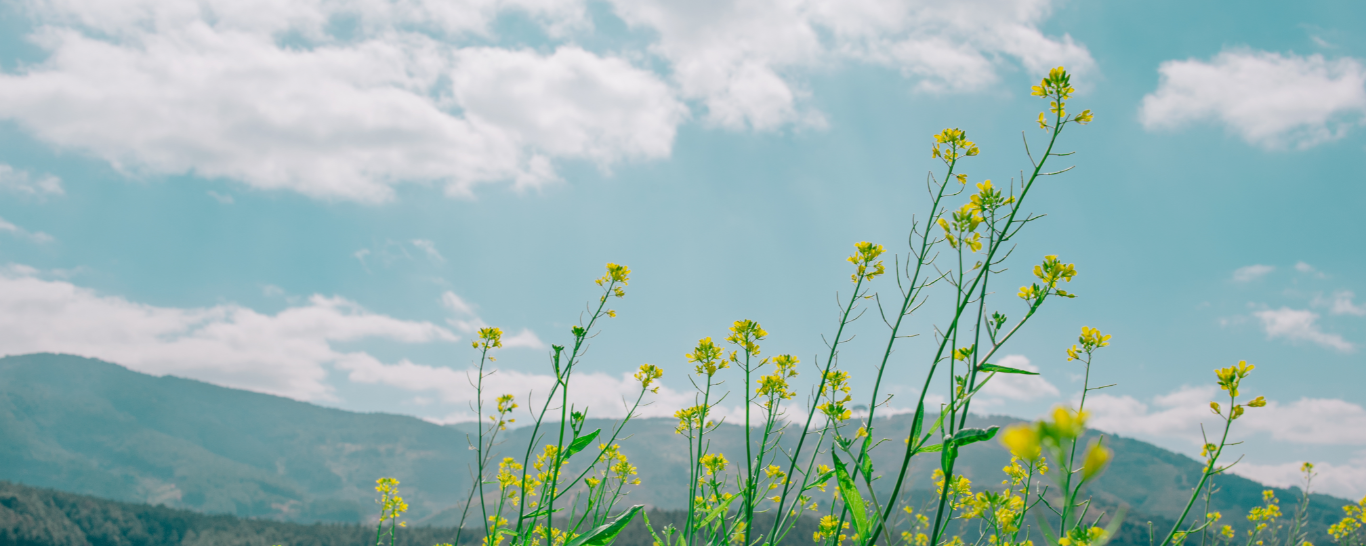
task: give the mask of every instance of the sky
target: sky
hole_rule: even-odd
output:
[[[693,401],[684,354],[702,337],[722,338],[733,320],[756,319],[769,333],[763,352],[798,354],[808,379],[836,325],[837,297],[847,297],[854,242],[876,241],[904,260],[911,222],[927,215],[926,176],[944,170],[930,155],[931,136],[946,127],[961,127],[983,152],[962,167],[971,180],[1006,184],[1028,166],[1021,135],[1038,145],[1041,102],[1028,91],[1052,67],[1066,65],[1078,90],[1071,105],[1095,112],[1093,124],[1067,127],[1061,141],[1075,170],[1039,182],[1026,208],[1044,216],[1023,231],[992,305],[1017,318],[1024,306],[1012,293],[1044,254],[1076,264],[1075,299],[1051,302],[1003,349],[1001,363],[1039,370],[1041,377],[1005,380],[983,393],[976,411],[1032,418],[1077,399],[1083,371],[1063,353],[1085,325],[1115,336],[1097,356],[1092,378],[1112,386],[1088,398],[1094,426],[1198,457],[1201,425],[1213,426],[1214,369],[1245,360],[1258,366],[1242,389],[1270,401],[1237,422],[1239,473],[1277,485],[1295,484],[1301,460],[1319,464],[1318,490],[1344,496],[1366,496],[1366,263],[1358,225],[1365,209],[1366,5],[1343,1],[1238,7],[1218,3],[978,0],[952,3],[880,0],[17,0],[0,4],[0,353],[62,352],[100,358],[148,373],[175,375],[352,410],[406,414],[441,423],[471,420],[471,335],[489,324],[506,332],[489,392],[525,393],[547,388],[549,345],[567,343],[608,261],[631,267],[630,286],[591,344],[575,387],[575,402],[601,417],[620,416],[637,365],[652,362],[666,371],[646,415],[665,415]],[[944,324],[947,297],[937,292],[911,320],[885,381],[889,412],[912,407],[932,352],[933,327]],[[839,361],[864,397],[887,329],[872,312],[856,323]],[[898,290],[889,274],[871,285],[884,297]]]

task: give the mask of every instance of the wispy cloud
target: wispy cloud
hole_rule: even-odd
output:
[[[7,233],[16,237],[38,243],[49,243],[55,240],[52,236],[42,232],[31,232],[5,220],[0,217],[0,232]]]
[[[440,300],[442,305],[456,316],[447,319],[447,323],[463,334],[472,335],[482,328],[489,326],[484,320],[477,315],[474,305],[470,304],[454,292],[447,291],[442,294]],[[520,347],[538,349],[544,348],[545,344],[529,329],[524,328],[518,332],[502,338],[503,347],[512,348]]]
[[[1275,270],[1274,266],[1255,264],[1236,269],[1233,273],[1232,277],[1235,282],[1249,282],[1261,278]]]
[[[440,264],[446,261],[444,257],[436,248],[434,243],[432,241],[423,239],[415,239],[411,241],[414,246],[423,251],[429,260],[435,264]]]
[[[1249,143],[1269,149],[1292,147],[1305,148],[1340,138],[1366,114],[1366,70],[1358,60],[1351,58],[1327,59],[1320,55],[1302,56],[1244,49],[1222,51],[1209,61],[1194,59],[1166,61],[1159,66],[1160,81],[1157,89],[1143,99],[1139,118],[1147,129],[1169,129],[1207,120],[1219,122]]]
[[[41,175],[35,176],[26,171],[16,169],[7,164],[0,163],[0,189],[18,194],[39,197],[61,195],[65,193],[59,178],[52,175]]]
[[[1319,315],[1309,310],[1298,310],[1285,307],[1270,309],[1254,312],[1254,316],[1261,320],[1268,339],[1283,338],[1295,341],[1307,341],[1342,352],[1352,352],[1356,347],[1340,335],[1324,332],[1318,323]]]
[[[235,203],[235,199],[231,195],[223,194],[210,190],[206,194],[221,204],[227,205],[231,205]]]
[[[1325,306],[1329,307],[1329,312],[1334,315],[1345,315],[1366,316],[1366,306],[1359,305],[1354,303],[1355,293],[1349,290],[1341,290],[1333,293],[1330,298],[1316,297],[1313,304],[1317,306]]]

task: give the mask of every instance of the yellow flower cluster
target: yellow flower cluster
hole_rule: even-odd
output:
[[[402,514],[408,510],[408,505],[399,494],[398,489],[399,481],[393,478],[385,477],[377,480],[376,490],[381,496],[376,502],[381,505],[380,524],[386,521],[398,519]],[[407,522],[398,522],[398,527],[405,527]]]
[[[502,347],[501,338],[502,333],[501,329],[494,327],[486,327],[479,330],[478,334],[479,339],[472,342],[472,347],[476,349],[490,349]]]
[[[688,361],[695,364],[695,369],[697,374],[709,377],[714,376],[718,370],[730,367],[723,357],[723,350],[713,342],[709,336],[699,341],[693,352],[685,355]]]
[[[970,202],[965,204],[959,209],[950,214],[951,220],[940,217],[936,223],[944,230],[946,240],[953,248],[957,249],[960,243],[967,245],[974,253],[981,249],[981,234],[975,231],[985,220],[977,206]]]
[[[823,393],[827,401],[817,407],[819,411],[836,421],[848,420],[852,415],[852,411],[846,408],[845,402],[851,401],[849,379],[848,372],[836,370],[829,372],[822,372],[825,379],[825,388]]]
[[[979,192],[971,196],[969,205],[975,210],[980,213],[988,213],[1002,206],[1013,203],[1015,200],[1014,196],[1008,197],[1004,197],[999,190],[995,189],[990,180],[985,180],[977,185]]]
[[[856,265],[856,273],[851,276],[852,280],[857,283],[861,280],[869,281],[886,272],[882,261],[876,259],[884,252],[884,248],[880,245],[864,241],[856,244],[856,252],[846,260]]]
[[[1337,523],[1329,527],[1329,532],[1337,541],[1341,542],[1359,529],[1366,525],[1366,497],[1364,497],[1355,505],[1348,505],[1343,507],[1345,514],[1344,518]]]
[[[1241,360],[1237,365],[1215,370],[1219,386],[1224,390],[1228,392],[1231,398],[1236,398],[1239,394],[1240,381],[1247,376],[1256,367]],[[1261,395],[1244,405],[1234,404],[1230,410],[1229,418],[1234,419],[1240,418],[1246,407],[1260,408],[1266,406],[1266,400]],[[1222,415],[1222,409],[1218,403],[1211,401],[1210,406],[1211,410],[1216,414]]]
[[[751,355],[759,355],[761,351],[756,341],[761,341],[767,336],[767,332],[756,322],[746,319],[736,320],[730,330],[730,334],[725,340],[744,349]]]
[[[1068,362],[1080,358],[1081,352],[1089,355],[1094,352],[1097,348],[1108,346],[1111,335],[1104,335],[1097,329],[1084,326],[1083,325],[1079,339],[1080,349],[1076,344],[1067,350]]]
[[[624,297],[625,293],[622,287],[628,285],[630,271],[627,266],[611,263],[606,264],[606,272],[603,277],[595,280],[596,285],[609,287],[612,295],[619,298]]]
[[[1001,435],[1001,441],[1011,452],[1013,456],[1026,461],[1034,461],[1040,459],[1044,446],[1057,451],[1081,437],[1085,433],[1086,412],[1077,412],[1065,407],[1056,407],[1053,412],[1051,421],[1042,420],[1031,424],[1017,424],[1007,427]],[[1105,468],[1113,457],[1113,452],[1093,441],[1083,456],[1082,479],[1089,480]]]
[[[643,389],[648,389],[657,394],[659,387],[657,386],[651,387],[651,385],[663,375],[662,369],[654,365],[646,363],[641,365],[633,377],[640,382]]]
[[[956,128],[946,128],[934,136],[935,143],[932,148],[932,158],[939,158],[950,164],[957,160],[961,156],[977,156],[980,152],[979,148],[971,141],[966,140],[964,131]],[[940,144],[945,145],[942,151]]]
[[[1063,67],[1059,66],[1050,70],[1048,76],[1042,79],[1040,85],[1031,87],[1032,95],[1051,99],[1050,110],[1056,117],[1067,121],[1065,102],[1075,90],[1070,84],[1070,76]],[[1093,121],[1094,117],[1090,110],[1086,110],[1069,120],[1081,124],[1085,124]],[[1047,117],[1044,113],[1041,113],[1038,120],[1042,129],[1048,128]]]
[[[1085,546],[1102,540],[1106,535],[1104,529],[1097,527],[1092,527],[1088,529],[1084,529],[1077,527],[1072,530],[1066,537],[1062,537],[1058,541],[1059,546]]]
[[[679,423],[675,432],[679,434],[682,434],[691,430],[701,429],[704,425],[710,409],[705,405],[697,405],[678,410],[674,413],[674,417],[678,419]]]
[[[840,533],[841,530],[847,530],[850,526],[848,522],[841,524],[839,519],[832,515],[826,515],[820,520],[817,531],[813,533],[813,540],[818,543],[826,542],[827,538],[836,537],[835,546],[841,544],[848,538],[847,535]]]
[[[1042,263],[1034,267],[1034,275],[1041,280],[1043,284],[1035,283],[1021,288],[1017,296],[1032,304],[1050,294],[1055,294],[1062,297],[1073,298],[1075,295],[1056,288],[1059,281],[1069,282],[1076,274],[1074,264],[1062,264],[1056,255],[1047,255]]]
[[[774,373],[759,378],[757,392],[760,396],[768,398],[762,403],[766,409],[771,409],[771,404],[777,400],[788,400],[794,396],[795,392],[789,389],[788,379],[797,376],[796,366],[800,361],[789,353],[772,358],[775,365]]]
[[[712,454],[703,455],[699,462],[707,471],[707,475],[718,475],[726,469],[728,462],[724,455],[720,453]]]

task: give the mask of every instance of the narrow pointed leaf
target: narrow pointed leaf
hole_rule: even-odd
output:
[[[1013,374],[1036,375],[1041,375],[1037,372],[1019,369],[987,363],[983,363],[978,366],[978,372],[992,372]]]
[[[626,513],[620,515],[613,521],[595,528],[587,533],[572,540],[567,546],[607,546],[613,543],[619,534],[642,509],[641,505],[632,506]]]
[[[841,494],[854,519],[856,530],[860,539],[867,539],[868,524],[869,524],[865,506],[860,493],[847,471],[845,464],[832,451],[832,457],[835,467],[835,474]]]
[[[598,429],[587,435],[578,438],[572,441],[572,442],[566,451],[564,457],[566,460],[575,454],[584,450],[597,438],[602,429]]]
[[[964,446],[978,442],[992,439],[999,430],[999,427],[995,426],[985,430],[978,428],[969,428],[961,430],[954,435],[952,442],[957,446]]]

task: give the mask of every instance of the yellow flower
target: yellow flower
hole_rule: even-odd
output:
[[[870,280],[886,272],[883,263],[876,259],[884,252],[884,248],[880,245],[864,241],[856,244],[856,253],[846,260],[856,265],[857,272],[851,278],[855,282],[862,280]]]
[[[727,368],[728,364],[722,357],[722,350],[708,337],[700,340],[692,353],[685,355],[688,361],[695,364],[696,373],[700,375],[713,376],[718,370]]]
[[[497,411],[502,414],[508,413],[517,408],[519,406],[514,401],[514,396],[511,394],[506,394],[497,398]]]
[[[653,392],[657,393],[659,388],[658,386],[651,388],[651,385],[663,375],[662,369],[649,363],[640,365],[638,372],[633,377],[641,383],[643,389],[649,389]]]
[[[1074,119],[1077,123],[1082,124],[1086,124],[1094,120],[1093,115],[1089,109],[1088,109],[1077,115]]]
[[[1041,129],[1047,129],[1048,127],[1045,113],[1042,112],[1039,114],[1038,121]],[[1034,89],[1039,89],[1039,87],[1035,86]]]
[[[734,322],[730,330],[731,335],[726,338],[728,342],[738,345],[745,349],[750,355],[760,355],[760,350],[759,345],[755,342],[765,339],[767,332],[756,322],[747,319],[743,319]]]
[[[707,471],[707,475],[715,475],[724,471],[728,464],[728,462],[723,454],[718,453],[716,454],[709,454],[702,456],[699,462]]]
[[[1113,452],[1097,443],[1089,447],[1084,457],[1083,470],[1083,481],[1091,479],[1093,477],[1106,467],[1113,456]]]
[[[497,348],[502,347],[501,338],[502,333],[500,328],[493,327],[486,327],[479,330],[478,334],[480,339],[484,341],[483,347],[488,348]]]
[[[1011,452],[1014,456],[1024,460],[1031,461],[1037,460],[1041,454],[1041,440],[1038,427],[1028,424],[1016,424],[1007,427],[1001,437],[1001,441]]]
[[[1253,407],[1258,408],[1266,406],[1266,401],[1263,396],[1258,396],[1253,400],[1247,403],[1247,407]]]

